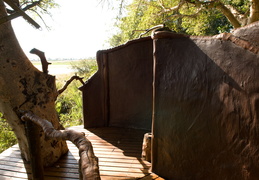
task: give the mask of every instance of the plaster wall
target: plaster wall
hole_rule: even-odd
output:
[[[153,46],[151,38],[150,41],[135,43],[127,47],[119,50],[108,53],[109,73],[108,82],[109,80],[109,107],[110,113],[109,126],[115,126],[130,127],[134,128],[147,129],[151,130],[152,118],[152,86],[153,76],[152,78],[153,70]]]
[[[155,62],[154,81],[153,131],[152,158],[152,167],[153,171],[166,179],[184,180],[193,179],[208,179],[212,180],[233,179],[259,179],[259,142],[258,138],[259,126],[258,120],[259,104],[259,58],[257,53],[254,53],[228,39],[224,39],[217,37],[180,37],[172,35],[170,37],[154,38],[154,58]],[[250,45],[258,44],[259,36],[254,36],[254,30],[246,30],[246,34],[247,40],[251,39]],[[240,38],[237,32],[233,32],[233,34]],[[249,38],[251,33],[254,39]]]
[[[152,103],[153,59],[153,42],[151,37],[131,41],[121,46],[107,50],[98,51],[97,55],[98,69],[97,73],[80,89],[83,91],[84,115],[84,124],[85,128],[90,127],[112,126],[145,129],[151,131],[152,117]]]

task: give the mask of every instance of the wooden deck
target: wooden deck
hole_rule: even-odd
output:
[[[95,154],[99,159],[99,165],[101,178],[105,180],[128,179],[126,180],[135,179],[141,179],[146,180],[157,179],[161,180],[163,179],[150,172],[150,163],[141,159],[141,152],[143,136],[146,131],[132,129],[116,128],[107,128],[83,129],[83,126],[76,126],[69,128],[85,133],[88,139],[92,142]],[[44,173],[46,180],[68,179],[71,180],[79,179],[78,166],[78,150],[71,142],[67,142],[69,149],[68,154],[63,156],[53,167],[46,168]],[[0,158],[0,180],[11,179],[17,180],[28,179],[27,173],[20,155],[18,144],[1,153]],[[30,170],[29,175],[30,177]]]

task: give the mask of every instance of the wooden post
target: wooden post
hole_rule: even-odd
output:
[[[108,54],[106,53],[104,53],[102,58],[103,66],[103,84],[104,92],[103,90],[104,96],[104,116],[105,126],[109,126],[110,112],[110,104],[109,87],[109,69]]]
[[[152,154],[151,150],[151,146],[152,134],[150,133],[145,133],[144,135],[142,147],[142,158],[147,161],[150,162],[151,162],[151,152]]]
[[[25,121],[26,136],[27,136],[29,147],[30,159],[30,163],[32,174],[32,180],[44,180],[44,171],[41,157],[40,142],[40,133],[39,126],[35,124],[31,121]],[[28,173],[28,169],[27,172],[28,176],[29,175]]]

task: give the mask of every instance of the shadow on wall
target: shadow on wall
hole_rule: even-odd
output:
[[[243,47],[238,43],[244,41],[250,41],[249,34],[259,34],[259,23],[249,27],[252,31],[246,31],[245,36],[234,37],[245,30],[240,29],[233,33],[235,42],[227,39],[216,37],[182,37],[176,34],[157,36],[153,40],[149,37],[132,41],[122,46],[112,49],[97,52],[97,56],[99,71],[81,88],[83,92],[84,114],[84,128],[95,127],[111,126],[136,128],[150,130],[152,113],[153,113],[152,170],[158,175],[167,179],[181,179],[185,180],[192,179],[208,179],[212,180],[231,179],[259,179],[259,145],[258,138],[259,126],[258,122],[259,94],[259,62],[258,55]],[[257,38],[252,38],[252,45],[258,46]],[[152,91],[152,82],[154,76],[154,85]],[[153,61],[155,70],[153,73]]]
[[[154,104],[153,151],[152,168],[154,172],[167,179],[242,179],[242,177],[259,177],[258,171],[259,163],[253,158],[258,158],[259,141],[255,141],[258,130],[258,124],[255,106],[259,96],[258,92],[259,84],[256,82],[259,77],[259,64],[258,57],[250,52],[243,49],[228,41],[224,41],[213,38],[183,38],[179,38],[155,39],[155,69]]]

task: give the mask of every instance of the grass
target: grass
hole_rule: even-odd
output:
[[[80,125],[83,123],[82,102],[82,96],[81,92],[78,88],[83,85],[78,81],[73,81],[63,93],[59,95],[56,101],[56,109],[59,115],[60,123],[65,127]],[[70,65],[74,70],[75,68],[76,73],[82,77],[84,77],[85,82],[91,75],[95,73],[97,69],[97,65],[95,60],[81,60],[79,61],[71,61],[59,62],[55,61],[55,66],[57,62],[60,65]],[[0,112],[0,153],[6,149],[17,143],[16,137],[15,137],[14,133]],[[56,75],[56,83],[57,89],[60,89],[65,83],[73,74],[67,75]],[[35,62],[32,63],[36,66]]]
[[[83,110],[82,96],[81,92],[78,88],[83,85],[78,81],[73,81],[67,89],[67,90],[62,93],[58,98],[56,102],[56,109],[59,115],[61,124],[65,127],[80,125],[83,123],[83,114],[82,110]],[[97,69],[97,65],[95,60],[82,60],[80,61],[72,61],[71,64],[72,69],[75,69],[77,74],[82,77],[84,77],[84,81],[86,81],[91,75],[95,73]],[[61,75],[63,76],[58,76],[56,82],[58,90],[62,87],[65,82],[64,79],[67,80],[72,76],[66,75]]]
[[[77,88],[83,85],[81,83],[77,81],[73,81],[63,93],[58,96],[56,103],[56,109],[59,115],[60,121],[61,124],[65,127],[75,126],[78,125],[82,124],[83,120],[82,115],[82,98],[81,91]],[[59,89],[65,84],[65,80],[68,80],[70,77],[70,75],[64,75],[59,77],[58,77],[56,82],[57,86],[58,90]]]

